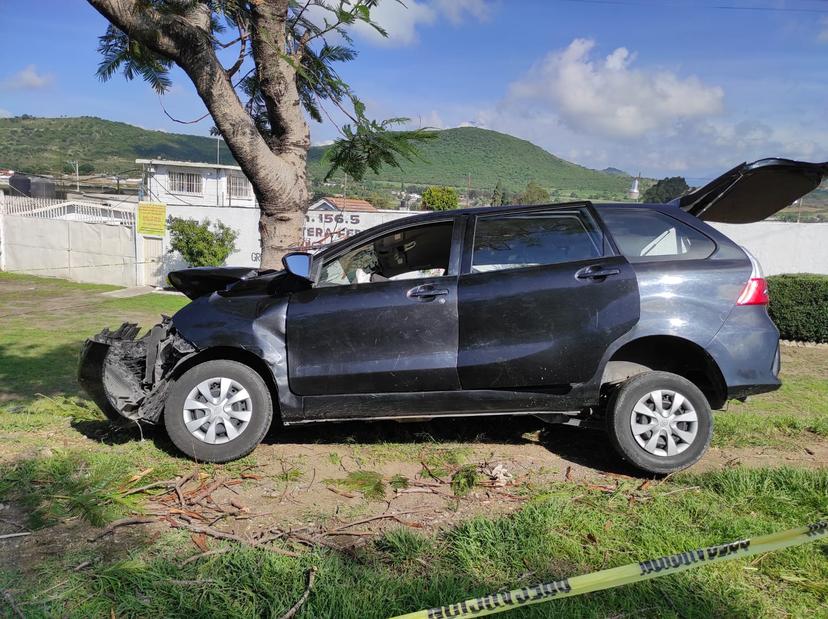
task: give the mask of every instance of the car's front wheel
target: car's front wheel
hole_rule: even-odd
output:
[[[623,383],[610,401],[607,413],[607,428],[611,442],[621,457],[640,469],[649,473],[661,474],[670,473],[690,466],[700,459],[707,450],[711,441],[713,424],[710,406],[704,394],[693,383],[682,377],[671,373],[654,371],[637,375]]]
[[[236,361],[224,360],[211,360],[193,367],[182,374],[170,388],[164,412],[164,421],[170,440],[185,454],[200,461],[213,462],[226,462],[240,458],[251,452],[265,436],[272,421],[272,402],[267,386],[259,374],[250,367]]]

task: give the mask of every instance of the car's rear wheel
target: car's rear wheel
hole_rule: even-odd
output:
[[[225,462],[240,458],[251,452],[266,435],[272,420],[272,404],[269,390],[259,374],[244,364],[227,360],[213,360],[194,366],[179,377],[171,387],[165,407],[164,422],[171,441],[185,454],[200,461]]]
[[[708,449],[712,435],[712,414],[706,397],[695,385],[683,377],[665,372],[647,372],[633,377],[622,384],[609,403],[607,414],[607,428],[611,442],[621,457],[640,469],[649,473],[661,474],[670,473],[690,466],[701,458]]]

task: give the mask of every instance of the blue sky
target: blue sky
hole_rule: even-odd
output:
[[[375,117],[409,116],[413,124],[445,128],[472,123],[525,138],[562,157],[595,168],[614,166],[651,176],[682,174],[690,178],[706,178],[744,160],[777,155],[812,160],[828,160],[828,1],[817,0],[406,0],[407,9],[390,0],[384,0],[374,17],[391,33],[386,41],[359,29],[354,34],[360,57],[342,70]],[[105,30],[106,21],[82,0],[0,0],[0,115],[92,115],[167,131],[207,134],[212,122],[181,126],[165,117],[157,96],[143,82],[127,82],[119,77],[103,84],[95,78],[97,37]],[[162,101],[175,117],[192,120],[205,112],[184,74],[173,72],[174,86]],[[311,123],[312,140],[319,144],[336,137],[336,127]]]

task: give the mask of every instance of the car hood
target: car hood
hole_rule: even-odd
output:
[[[753,223],[767,218],[816,188],[828,174],[828,163],[811,163],[775,158],[769,158],[739,165],[704,186],[670,202],[704,221],[726,223]]]
[[[192,299],[217,291],[222,291],[239,282],[257,277],[264,272],[248,267],[197,267],[170,272],[168,278],[173,287]]]

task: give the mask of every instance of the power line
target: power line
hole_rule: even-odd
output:
[[[561,2],[566,2],[580,4],[590,4],[616,6],[634,6],[648,8],[659,8],[705,10],[751,11],[758,12],[783,13],[828,14],[828,8],[790,7],[776,7],[752,5],[745,6],[720,4],[715,5],[709,4],[683,4],[671,2],[648,2],[632,0],[557,0]]]

